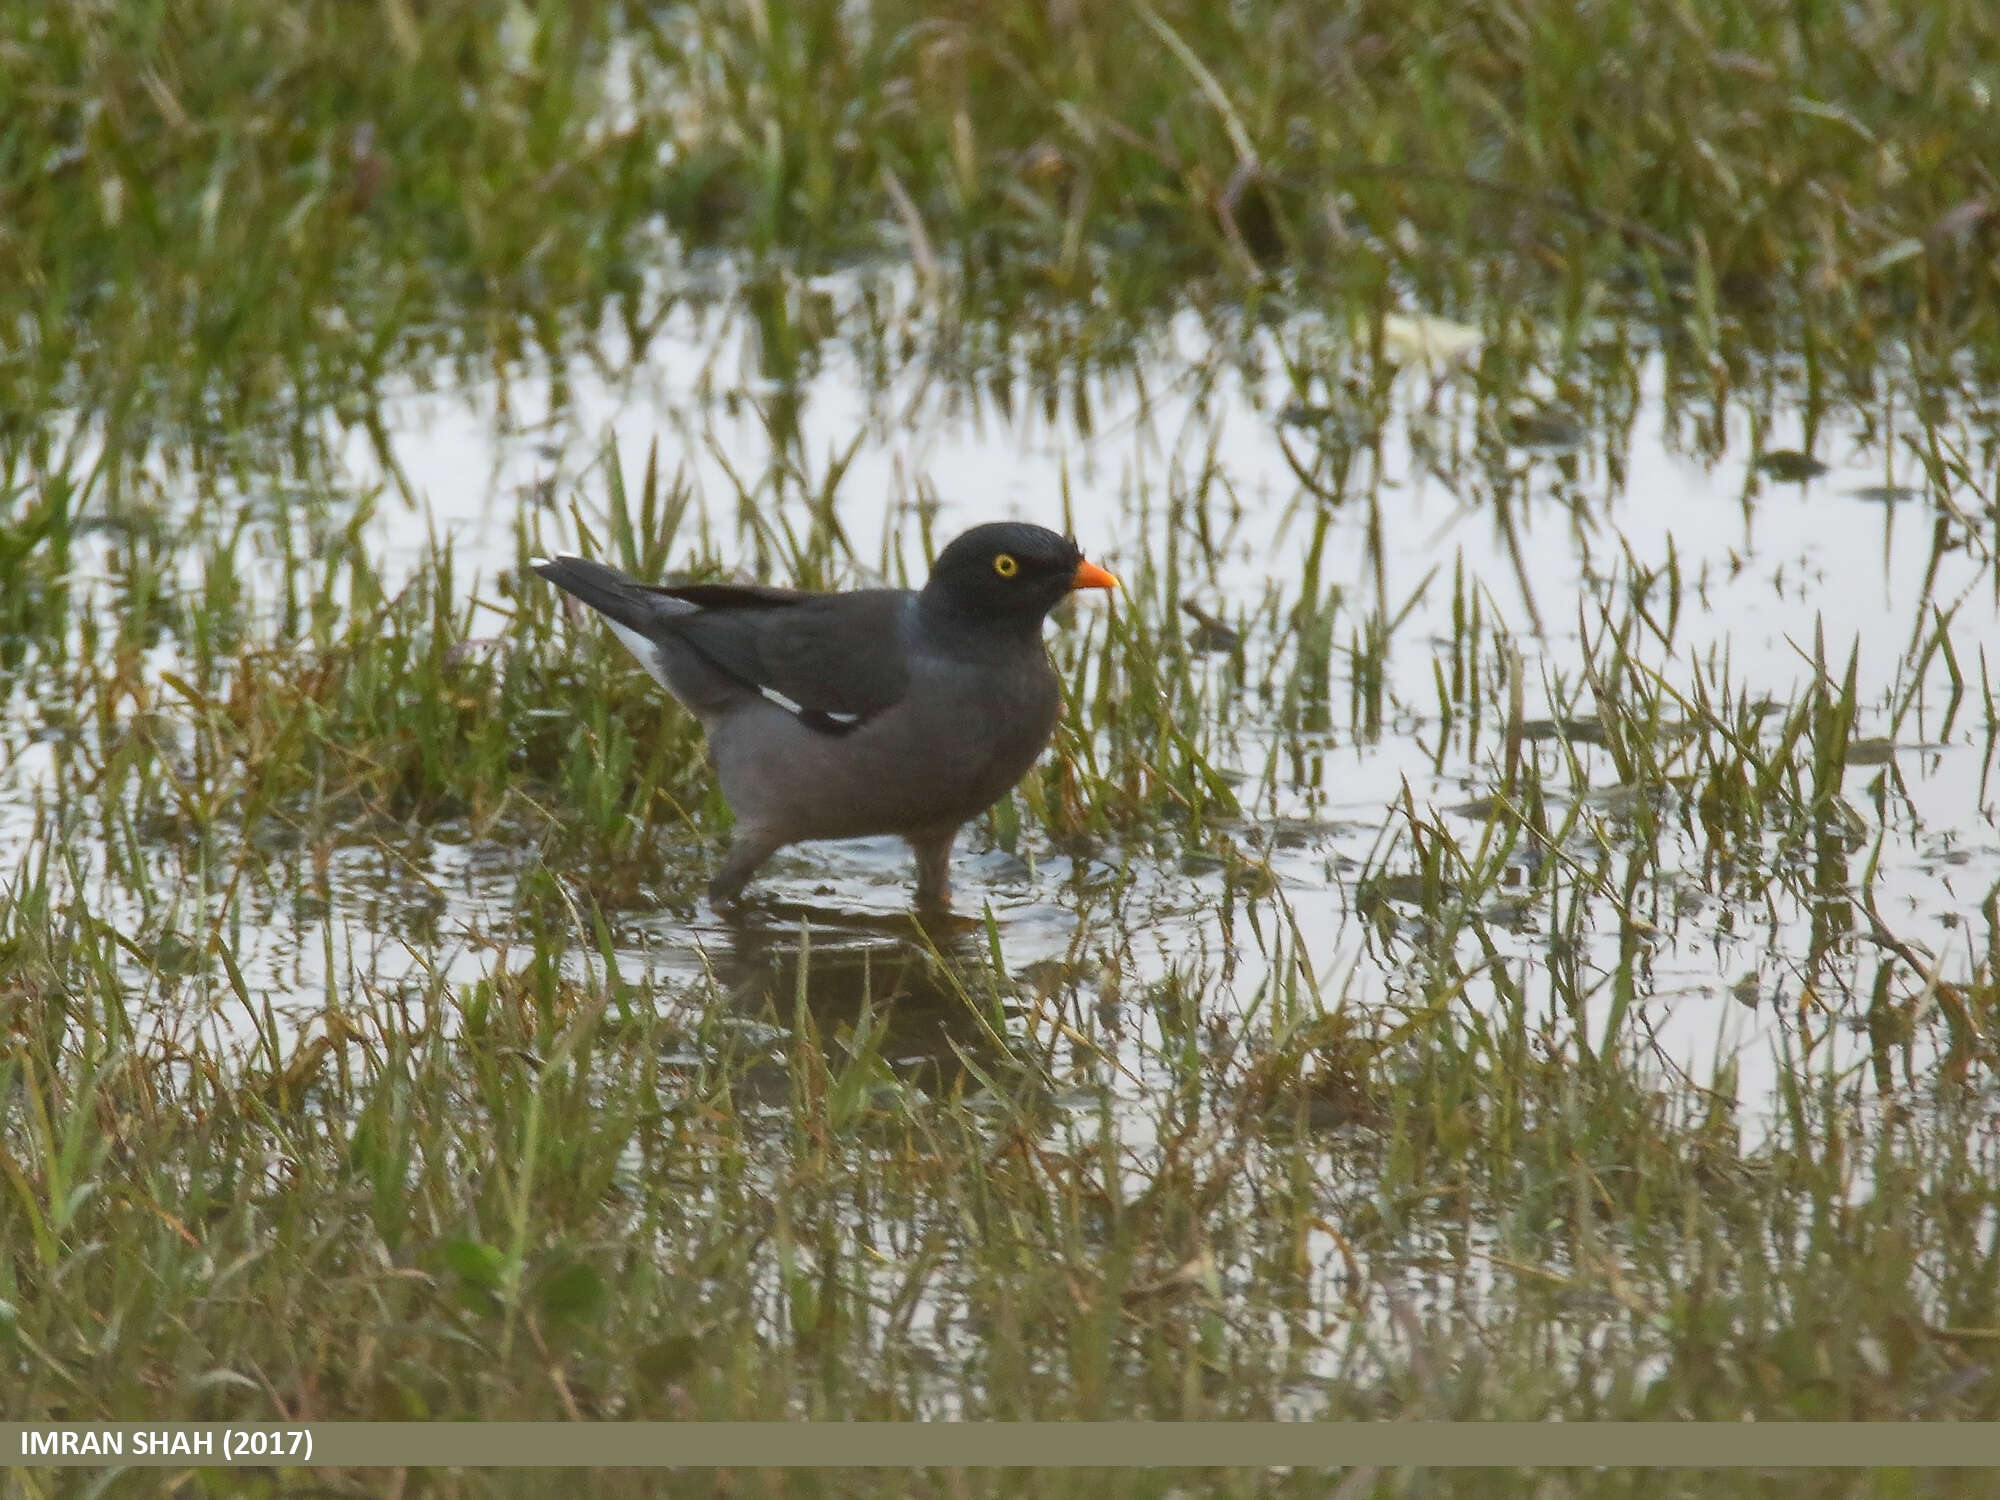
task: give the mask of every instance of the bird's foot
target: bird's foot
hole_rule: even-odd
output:
[[[781,844],[780,840],[769,837],[757,828],[740,828],[708,888],[708,899],[711,907],[720,912],[733,908],[755,872]]]

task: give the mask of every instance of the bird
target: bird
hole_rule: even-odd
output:
[[[647,672],[698,719],[706,735],[709,760],[734,817],[733,838],[707,890],[711,905],[727,910],[771,854],[798,841],[899,834],[915,853],[918,908],[950,909],[950,854],[959,828],[1011,791],[1047,746],[1061,712],[1060,683],[1042,640],[1048,611],[1075,590],[1121,588],[1116,576],[1086,559],[1073,538],[1026,522],[992,522],[973,527],[943,547],[923,588],[819,592],[760,585],[643,583],[605,564],[569,554],[529,559],[535,573],[598,612]]]

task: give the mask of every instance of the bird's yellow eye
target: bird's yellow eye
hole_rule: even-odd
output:
[[[993,565],[997,574],[1003,578],[1012,578],[1018,573],[1019,569],[1018,561],[1012,554],[1000,553],[994,559]]]

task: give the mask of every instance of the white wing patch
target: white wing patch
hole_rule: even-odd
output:
[[[806,708],[787,695],[767,685],[759,685],[757,690],[763,698],[788,712],[809,728],[825,733],[844,734],[863,722],[860,714]]]

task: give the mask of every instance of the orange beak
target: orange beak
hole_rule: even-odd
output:
[[[1091,588],[1109,590],[1122,587],[1117,577],[1106,570],[1086,560],[1080,562],[1071,581],[1070,588],[1076,590]]]

